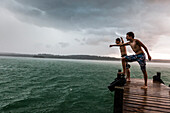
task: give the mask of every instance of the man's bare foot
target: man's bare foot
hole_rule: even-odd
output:
[[[145,85],[140,88],[142,89],[147,89],[147,85],[146,87]]]
[[[125,81],[130,82],[130,79],[128,78],[125,79],[127,80]]]

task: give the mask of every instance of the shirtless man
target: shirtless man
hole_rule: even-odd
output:
[[[126,46],[120,46],[121,57],[123,58],[124,57],[127,56]],[[126,74],[127,74],[127,77],[126,78],[127,81],[130,81],[130,70],[129,69],[130,68],[130,65],[126,62]],[[124,41],[122,37],[116,39],[116,44],[123,44],[124,43]],[[110,45],[110,47],[114,46],[114,45]],[[120,38],[121,38],[121,41],[120,41]],[[121,42],[121,41],[123,41]],[[122,66],[124,66],[122,65]]]
[[[132,49],[136,54],[134,55],[126,56],[122,58],[123,72],[124,75],[126,70],[125,68],[126,66],[126,62],[130,62],[137,61],[139,64],[143,73],[144,77],[144,86],[140,87],[143,89],[147,89],[147,78],[146,65],[145,54],[143,50],[142,51],[142,47],[146,52],[148,56],[148,59],[151,60],[151,57],[146,46],[140,41],[136,39],[134,39],[134,34],[133,32],[129,32],[126,34],[126,38],[129,42],[121,44],[113,45],[115,46],[119,46],[130,45]]]

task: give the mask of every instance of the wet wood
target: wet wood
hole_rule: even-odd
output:
[[[123,111],[123,97],[124,91],[124,87],[117,87],[116,85],[115,89],[114,100],[114,113],[122,113]]]
[[[159,83],[160,82],[153,82],[152,80],[148,80],[148,89],[141,89],[141,85],[142,87],[144,83],[144,80],[142,79],[131,79],[131,82],[127,82],[124,87],[123,108],[123,112],[126,113],[170,113],[170,89],[169,87]]]

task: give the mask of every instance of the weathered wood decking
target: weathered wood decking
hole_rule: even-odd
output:
[[[147,90],[141,89],[141,85],[142,87],[144,83],[144,80],[142,79],[131,79],[131,82],[127,82],[124,87],[123,102],[123,112],[126,113],[170,113],[170,89],[169,87],[164,85],[157,82],[154,82],[153,84],[153,80],[148,80],[148,88]]]

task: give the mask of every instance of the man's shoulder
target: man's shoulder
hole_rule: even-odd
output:
[[[135,41],[140,42],[142,42],[138,39],[134,39]]]
[[[142,42],[138,39],[135,39],[133,40],[137,43],[138,43]]]
[[[134,39],[134,41],[141,41],[138,39]]]

